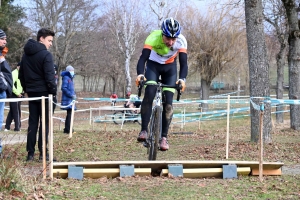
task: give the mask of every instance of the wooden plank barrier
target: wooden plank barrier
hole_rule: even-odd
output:
[[[259,161],[226,161],[228,160],[220,161],[196,161],[178,160],[176,161],[106,161],[84,162],[57,162],[53,163],[53,177],[66,178],[68,177],[68,166],[72,165],[84,167],[83,168],[84,177],[95,178],[105,177],[111,178],[120,177],[120,165],[133,165],[135,175],[144,176],[149,176],[153,173],[159,172],[158,174],[164,176],[168,175],[168,165],[173,164],[181,164],[183,167],[183,177],[188,178],[215,177],[221,177],[223,172],[222,166],[225,165],[235,164],[237,167],[237,171],[238,175],[258,175]],[[263,162],[263,175],[281,175],[281,168],[284,164],[280,162]]]
[[[183,169],[183,177],[186,178],[195,178],[212,177],[222,177],[223,171],[223,169],[221,168],[196,168],[192,169]],[[249,167],[238,167],[237,170],[237,174],[240,175],[249,175],[251,172],[251,168]],[[167,176],[169,172],[168,169],[163,169],[161,173],[161,176]]]
[[[110,168],[94,169],[96,168],[86,169],[87,168],[83,169],[84,177],[95,178],[100,178],[105,176],[109,178],[113,178],[121,176],[120,175],[120,169],[118,168]],[[68,177],[68,169],[62,168],[64,169],[54,169],[53,172],[53,177],[66,178]],[[151,175],[151,168],[135,168],[134,171],[135,175],[143,176],[147,176]]]

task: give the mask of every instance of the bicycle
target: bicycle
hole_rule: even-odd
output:
[[[161,138],[162,124],[162,113],[163,109],[162,104],[162,89],[163,87],[174,88],[177,90],[177,101],[179,101],[181,94],[182,85],[180,83],[175,85],[166,85],[161,83],[160,81],[156,84],[148,83],[150,84],[144,83],[144,79],[142,79],[139,84],[138,89],[138,94],[139,98],[141,96],[141,92],[144,85],[149,85],[156,86],[157,88],[156,94],[154,102],[154,105],[152,109],[152,112],[148,129],[149,129],[148,134],[148,138],[143,143],[143,144],[147,149],[148,159],[151,160],[156,160],[157,154],[157,150],[159,150],[159,142]]]
[[[123,124],[129,122],[133,122],[133,123],[137,122],[140,126],[141,124],[141,120],[140,113],[134,113],[129,110],[121,110],[114,112],[114,113],[112,118],[114,123],[117,124]]]

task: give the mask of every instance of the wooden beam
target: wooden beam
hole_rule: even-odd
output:
[[[193,178],[210,177],[221,177],[223,173],[223,169],[221,168],[196,168],[192,169],[183,169],[183,177],[186,178]],[[238,175],[249,175],[251,171],[251,168],[249,167],[240,167],[242,168],[237,168],[237,171]],[[168,169],[163,169],[161,173],[161,176],[167,176],[169,172],[168,173]]]
[[[54,168],[66,168],[70,165],[83,166],[86,168],[119,168],[119,165],[133,165],[137,168],[149,168],[164,169],[168,168],[168,164],[182,164],[184,168],[219,168],[223,166],[223,165],[234,164],[238,167],[243,167],[258,168],[259,162],[257,161],[230,161],[226,160],[218,161],[213,160],[203,161],[190,161],[186,160],[168,161],[150,161],[147,160],[143,161],[97,161],[75,162],[54,162],[53,165]],[[276,169],[280,168],[285,164],[280,162],[263,162],[263,167],[267,169]]]
[[[262,176],[263,175],[281,175],[282,173],[281,168],[277,169],[267,169],[263,168]],[[259,175],[259,169],[257,168],[253,168],[251,172],[251,176],[252,175],[256,176]]]
[[[57,177],[57,173],[62,178],[66,178],[68,174],[67,170],[69,165],[81,166],[84,167],[84,176],[93,178],[97,178],[105,176],[110,177],[118,177],[120,172],[118,167],[121,165],[134,165],[135,175],[145,176],[149,175],[153,172],[162,172],[162,175],[167,175],[168,173],[167,169],[169,164],[181,164],[183,167],[183,171],[184,177],[189,177],[193,178],[198,177],[217,177],[222,176],[222,166],[224,165],[233,164],[237,165],[238,175],[247,175],[251,174],[252,169],[252,175],[257,175],[256,171],[259,167],[259,161],[227,161],[229,160],[215,161],[212,160],[208,161],[189,161],[185,160],[171,161],[149,161],[108,161],[66,162],[53,162],[53,177]],[[281,168],[284,164],[280,162],[263,162],[264,175],[281,175]]]
[[[109,178],[113,178],[121,176],[120,175],[120,169],[118,168],[104,168],[98,169],[90,168],[86,169],[86,167],[83,171],[84,177],[97,178],[103,177],[105,176]],[[68,169],[64,168],[60,168],[62,169],[54,169],[53,172],[53,177],[60,178],[67,178],[68,176]],[[135,168],[134,171],[135,175],[143,176],[147,176],[151,175],[151,168]]]

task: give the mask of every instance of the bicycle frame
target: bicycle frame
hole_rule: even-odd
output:
[[[148,159],[151,160],[156,160],[157,153],[159,141],[161,139],[162,129],[162,113],[163,109],[162,104],[162,89],[163,87],[176,88],[177,92],[177,101],[179,101],[181,93],[180,91],[182,87],[181,84],[173,86],[162,84],[163,83],[159,82],[156,84],[148,84],[143,82],[143,79],[140,83],[138,90],[138,94],[139,98],[141,95],[141,91],[144,85],[148,85],[149,86],[151,85],[157,87],[156,93],[154,101],[154,105],[152,109],[152,113],[150,118],[148,139],[147,137],[146,141],[142,144],[147,148],[147,154],[149,155]]]

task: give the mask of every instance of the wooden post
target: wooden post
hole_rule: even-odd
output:
[[[71,118],[69,134],[69,138],[72,138],[73,128],[74,114],[75,101],[73,101],[72,108]]]
[[[260,142],[259,140],[260,144],[259,159],[259,177],[261,183],[263,180],[263,122],[264,112],[262,108],[261,107],[260,116]]]
[[[183,131],[183,122],[184,124],[183,119],[183,111],[181,111],[181,126],[180,130]]]
[[[183,117],[184,121],[183,125],[185,126],[185,117],[186,111],[186,107],[184,107],[184,111],[183,115],[184,113]]]
[[[105,119],[104,124],[104,131],[106,131],[106,127],[107,127],[106,121],[107,117],[105,113],[104,121]]]
[[[92,107],[90,105],[90,126],[92,123]]]
[[[201,122],[202,114],[202,107],[200,107],[200,113],[201,113],[199,117],[198,130],[200,131]]]
[[[94,119],[92,122],[92,130],[94,130]]]
[[[230,95],[228,95],[227,104],[227,127],[226,142],[226,159],[228,159],[229,149],[229,126],[230,110]]]
[[[49,105],[48,103],[49,121],[49,152],[49,162],[50,160],[49,172],[51,180],[53,180],[53,98],[52,94],[50,94],[48,99]]]
[[[47,168],[46,163],[46,135],[45,130],[46,132],[45,123],[45,96],[42,96],[42,149],[43,153],[42,151],[43,157],[43,179],[46,179],[46,175],[47,171],[46,166]]]

